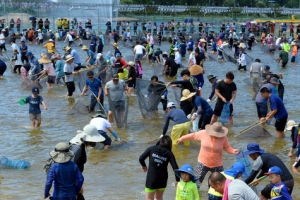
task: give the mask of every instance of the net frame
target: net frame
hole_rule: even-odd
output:
[[[124,104],[120,101],[113,101],[110,96],[110,91],[108,94],[108,98],[109,110],[112,112],[114,120],[116,124],[117,128],[121,128],[125,129],[127,126],[127,122],[129,103],[129,96],[126,94],[124,94]],[[122,106],[124,106],[124,111],[122,110]],[[125,113],[122,114],[122,112],[123,112]],[[122,116],[123,115],[123,118]]]

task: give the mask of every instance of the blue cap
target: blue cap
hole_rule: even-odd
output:
[[[274,174],[281,175],[283,174],[281,169],[279,167],[275,166],[274,166],[270,168],[267,173],[264,174],[267,175]]]
[[[176,175],[180,178],[181,178],[181,172],[184,172],[189,174],[193,177],[191,177],[191,181],[196,182],[197,178],[194,174],[194,172],[192,171],[194,171],[193,167],[189,164],[185,164],[183,165],[178,169],[176,169],[174,170]]]
[[[244,152],[244,155],[247,155],[255,153],[264,153],[265,151],[264,149],[260,149],[259,144],[255,143],[249,143],[247,146],[247,151]]]
[[[266,65],[265,65],[264,69],[266,70],[264,71],[270,70],[270,66]]]
[[[33,87],[32,89],[32,93],[35,94],[39,94],[39,88],[37,87]]]
[[[121,55],[120,53],[116,53],[116,57],[118,56],[122,56]]]
[[[28,51],[30,52],[26,52],[25,56],[33,56],[32,52]]]
[[[224,171],[225,174],[231,176],[235,178],[237,178],[237,176],[241,173],[245,176],[249,176],[245,171],[245,166],[244,164],[240,162],[235,162],[237,163],[234,163],[232,167],[229,169]]]

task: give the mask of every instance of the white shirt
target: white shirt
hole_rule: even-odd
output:
[[[177,51],[175,54],[175,59],[174,60],[176,64],[181,64],[181,57],[179,52]]]
[[[20,54],[20,50],[18,46],[14,43],[11,45],[12,49],[12,50],[17,49],[17,50]]]
[[[246,66],[247,65],[245,55],[244,53],[240,54],[239,55],[239,61],[241,65],[242,66]]]
[[[97,118],[93,118],[90,122],[90,124],[96,127],[98,129],[96,130],[106,131],[107,128],[111,128],[111,124],[105,119],[101,117],[95,117]]]
[[[143,50],[145,50],[145,47],[141,45],[136,45],[134,48],[135,54],[143,54]]]
[[[5,42],[5,38],[4,34],[0,34],[0,44],[4,44]]]
[[[66,39],[67,37],[68,41],[73,41],[73,39],[71,35],[72,34],[67,34]]]
[[[194,65],[196,63],[195,54],[193,51],[189,56],[190,66]]]
[[[278,46],[280,45],[281,40],[280,36],[276,41],[275,45]]]

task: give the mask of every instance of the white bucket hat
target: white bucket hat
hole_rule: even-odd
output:
[[[74,153],[73,152],[69,150],[69,145],[65,143],[61,142],[55,146],[55,150],[51,151],[50,154],[50,155],[55,162],[60,163],[65,163],[69,161],[74,155]]]
[[[299,125],[297,124],[296,123],[294,120],[289,120],[287,123],[287,125],[286,130],[291,131],[293,127],[295,127]]]
[[[105,141],[105,138],[101,135],[98,132],[97,128],[95,126],[88,124],[83,129],[83,131],[78,131],[78,133],[70,142],[70,143],[75,144],[80,144],[84,141],[91,142],[101,142]]]

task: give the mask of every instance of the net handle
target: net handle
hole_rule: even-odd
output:
[[[232,138],[235,138],[243,134],[249,130],[257,126],[263,124],[261,123],[265,123],[260,121],[259,121],[255,123],[244,129],[237,135]]]

